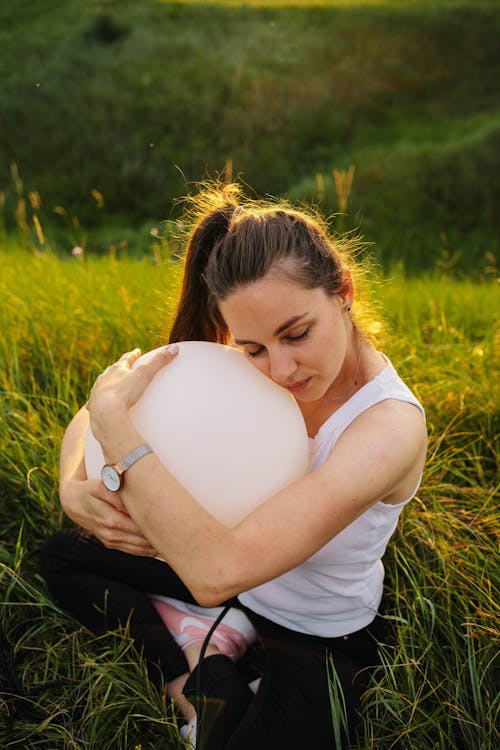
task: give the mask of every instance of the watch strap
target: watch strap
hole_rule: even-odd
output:
[[[153,450],[148,443],[143,443],[133,450],[118,463],[116,467],[120,474],[127,470],[143,456],[153,452]]]

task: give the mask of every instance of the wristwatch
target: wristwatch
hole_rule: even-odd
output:
[[[101,479],[105,487],[112,492],[117,492],[122,488],[123,484],[124,473],[135,463],[142,457],[147,454],[153,452],[152,448],[145,442],[132,451],[116,465],[106,464],[102,467],[101,474]]]

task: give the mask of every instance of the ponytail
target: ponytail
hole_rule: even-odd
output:
[[[229,332],[215,305],[211,304],[211,296],[205,281],[204,274],[208,260],[215,246],[219,244],[227,233],[236,204],[226,202],[223,206],[219,207],[202,217],[194,227],[189,238],[186,253],[182,290],[175,317],[169,334],[169,343],[190,340],[208,341],[220,343],[227,343]]]
[[[185,216],[192,228],[188,235],[183,282],[180,298],[169,337],[170,343],[191,340],[197,340],[221,343],[229,343],[230,333],[219,311],[219,304],[238,288],[264,278],[273,268],[277,269],[291,281],[307,289],[322,288],[329,297],[343,292],[344,268],[351,271],[357,286],[365,271],[354,259],[354,254],[362,247],[357,237],[330,238],[324,220],[315,213],[294,208],[285,202],[246,200],[237,184],[218,184],[205,186],[196,196],[186,199],[193,209],[186,211]],[[356,311],[356,325],[360,323],[359,310],[364,306],[357,296]],[[377,324],[369,313],[366,323],[371,327]]]

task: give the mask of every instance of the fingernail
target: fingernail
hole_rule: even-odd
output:
[[[166,347],[167,351],[173,356],[177,355],[179,351],[179,346],[176,344],[171,344]]]

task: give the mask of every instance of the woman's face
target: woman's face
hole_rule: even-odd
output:
[[[236,343],[254,366],[278,384],[288,389],[299,402],[309,403],[321,398],[336,379],[342,380],[342,372],[352,341],[352,325],[343,308],[352,301],[349,291],[344,297],[337,295],[329,297],[322,288],[308,289],[280,274],[272,273],[260,280],[238,288],[219,304],[219,309]]]

